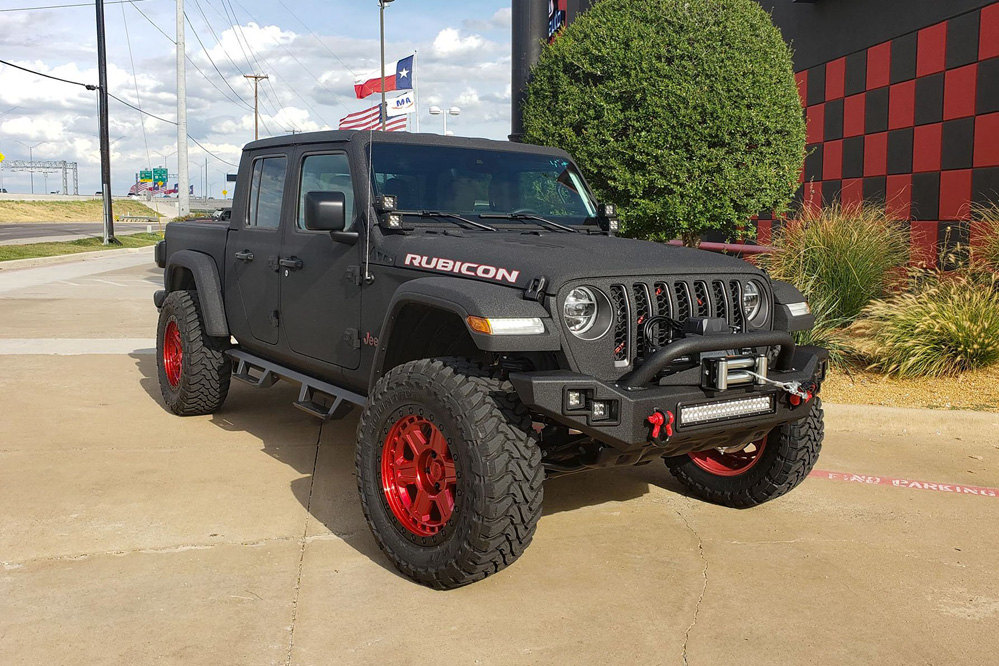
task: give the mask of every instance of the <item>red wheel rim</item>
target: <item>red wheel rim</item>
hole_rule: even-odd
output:
[[[424,537],[438,534],[448,522],[454,511],[457,478],[454,460],[444,436],[433,423],[421,416],[411,415],[400,418],[389,431],[383,446],[381,470],[382,484],[388,505],[399,522],[413,534]]]
[[[169,384],[173,387],[177,387],[180,383],[183,355],[180,332],[176,322],[171,320],[168,324],[164,333],[163,353],[163,357],[165,372]]]
[[[743,450],[732,452],[724,452],[717,449],[699,452],[693,452],[688,454],[695,464],[702,469],[717,476],[730,477],[738,476],[747,472],[757,463],[762,455],[767,441],[766,436],[761,440],[748,445]]]

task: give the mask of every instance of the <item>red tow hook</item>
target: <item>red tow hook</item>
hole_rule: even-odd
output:
[[[647,418],[647,422],[652,426],[652,439],[656,440],[660,439],[661,431],[664,428],[667,439],[673,435],[673,429],[674,417],[673,413],[669,411],[663,412],[657,410]]]
[[[797,407],[803,402],[807,403],[813,398],[813,394],[810,390],[806,392],[806,396],[803,400],[798,394],[792,394],[789,399],[791,405]]]

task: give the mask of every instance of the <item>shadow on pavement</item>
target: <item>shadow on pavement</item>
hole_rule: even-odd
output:
[[[323,423],[291,406],[298,394],[298,387],[282,381],[268,390],[260,390],[234,382],[224,407],[211,417],[211,423],[222,430],[244,432],[258,438],[265,453],[290,466],[302,476],[291,483],[291,492],[312,517],[357,551],[391,572],[398,573],[382,555],[365,522],[358,499],[354,469],[355,431],[360,410],[356,410],[342,420]],[[683,494],[683,489],[669,474],[662,463],[656,461],[643,467],[588,471],[547,480],[545,484],[544,516],[610,502],[620,502],[638,498],[648,493],[650,484]],[[142,376],[139,384],[149,396],[166,410],[159,388],[155,355],[132,355]]]

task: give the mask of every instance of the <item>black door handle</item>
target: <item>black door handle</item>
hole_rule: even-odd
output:
[[[295,257],[288,257],[290,258],[280,259],[278,263],[282,267],[291,270],[300,270],[303,266],[303,261]]]
[[[254,257],[253,253],[247,250],[248,251],[244,251],[236,252],[234,256],[240,261],[249,262],[253,261]]]

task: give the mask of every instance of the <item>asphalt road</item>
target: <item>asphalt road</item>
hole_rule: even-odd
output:
[[[40,239],[57,238],[61,239],[66,236],[84,237],[101,235],[103,231],[103,224],[98,222],[91,223],[35,223],[13,224],[0,224],[0,244],[29,239]],[[136,233],[146,231],[147,223],[115,223],[115,233]],[[154,231],[159,228],[157,224],[153,224]]]

